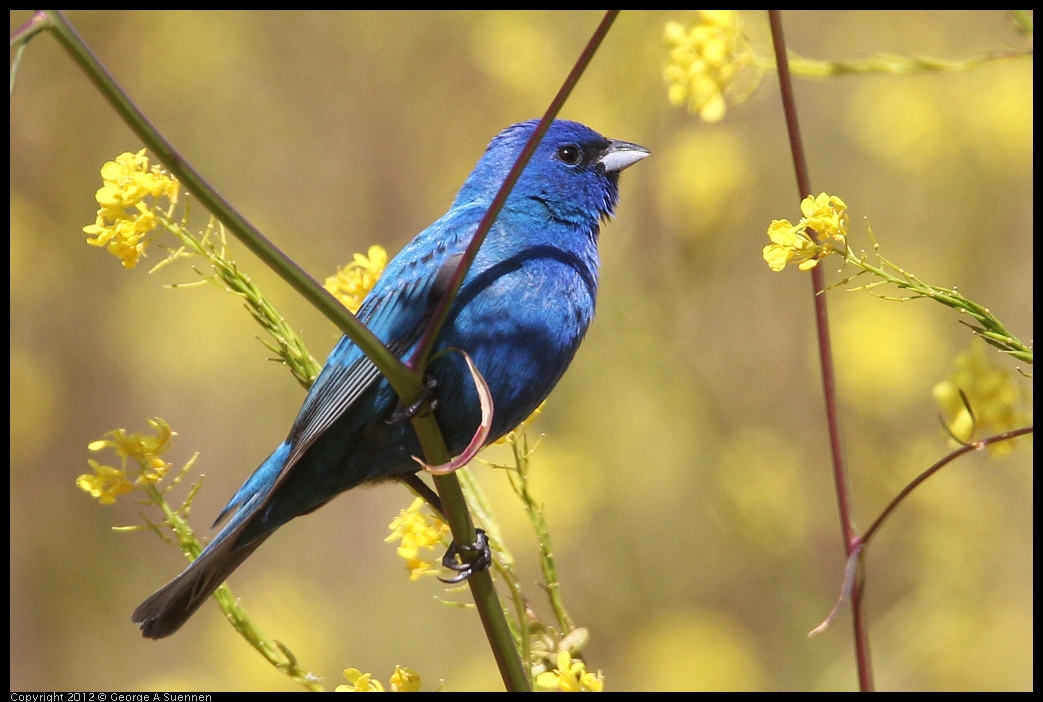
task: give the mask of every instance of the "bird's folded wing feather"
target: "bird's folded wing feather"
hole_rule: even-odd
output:
[[[399,358],[414,345],[423,331],[435,306],[443,293],[475,228],[474,212],[451,212],[424,232],[391,263],[361,307],[358,316],[388,347]],[[259,508],[283,481],[307,450],[382,375],[374,364],[348,337],[342,337],[309,392],[288,436],[289,453],[275,476],[263,474],[264,465],[236,493],[215,521],[215,526],[237,509],[248,507],[251,512]],[[411,256],[418,242],[433,239],[442,244]],[[247,515],[240,514],[237,522]]]

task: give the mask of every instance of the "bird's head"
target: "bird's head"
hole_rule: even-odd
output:
[[[629,142],[610,140],[580,123],[564,120],[554,120],[512,191],[507,206],[583,226],[596,226],[599,220],[612,214],[618,198],[618,178],[621,171],[649,155],[649,150]],[[487,203],[492,200],[537,125],[537,120],[533,120],[509,126],[492,140],[458,195],[457,202]]]

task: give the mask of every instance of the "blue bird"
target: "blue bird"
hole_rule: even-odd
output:
[[[494,223],[456,297],[432,353],[455,346],[467,352],[490,387],[494,408],[489,443],[513,429],[547,397],[571,362],[594,315],[599,263],[597,244],[601,222],[613,213],[618,197],[619,172],[650,154],[643,146],[605,138],[582,124],[557,119],[547,132]],[[259,546],[284,523],[319,508],[340,493],[364,483],[403,479],[419,470],[412,457],[423,453],[410,423],[389,421],[400,402],[389,384],[355,344],[344,336],[332,351],[307,396],[286,440],[262,463],[229,502],[214,524],[230,519],[195,562],[141,604],[131,616],[146,638],[161,638],[176,632],[210,595]],[[408,359],[487,208],[537,123],[530,121],[508,127],[492,140],[446,214],[414,238],[390,263],[360,308],[358,316],[399,358]],[[475,434],[481,418],[479,397],[461,354],[446,353],[431,363],[427,371],[438,387],[435,415],[451,455],[460,454]]]

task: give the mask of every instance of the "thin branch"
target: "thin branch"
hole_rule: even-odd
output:
[[[840,426],[835,367],[833,362],[826,305],[824,276],[821,265],[812,269],[813,293],[820,363],[822,376],[835,485],[846,554],[850,556],[857,546],[852,514],[850,488]],[[770,9],[769,16],[791,151],[797,179],[799,195],[801,199],[812,194],[806,159],[801,137],[791,76],[787,56],[780,11]],[[852,591],[855,646],[860,688],[864,691],[871,691],[875,688],[872,672],[867,626],[862,608],[862,588],[860,580],[856,577]]]
[[[852,593],[856,583],[857,566],[864,554],[865,549],[874,535],[902,501],[926,480],[955,459],[972,451],[980,450],[991,444],[1025,435],[1034,431],[1030,426],[986,438],[966,444],[941,459],[914,479],[892,500],[862,537],[857,538],[855,546],[849,555],[845,568],[845,573],[840,594],[832,610],[823,622],[809,632],[808,637],[816,636],[830,627],[839,613],[843,604]]]
[[[991,444],[1025,435],[1033,432],[1033,427],[1029,426],[981,439],[964,445],[944,457],[924,471],[907,485],[887,506],[864,534],[861,541],[867,544],[870,540],[903,500],[922,483],[952,461],[970,452],[980,450]]]

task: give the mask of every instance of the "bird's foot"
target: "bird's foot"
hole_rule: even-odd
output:
[[[442,564],[445,568],[456,571],[456,575],[450,578],[437,577],[444,583],[451,584],[462,582],[476,572],[488,569],[492,562],[492,555],[488,539],[485,532],[481,529],[476,529],[476,542],[465,549],[460,549],[455,542],[451,543],[442,560]],[[460,550],[474,554],[470,562],[456,562],[456,556],[462,552]]]
[[[437,400],[433,399],[434,391],[437,386],[437,380],[432,377],[427,377],[425,382],[421,389],[421,393],[418,399],[408,407],[404,407],[400,401],[390,416],[385,422],[389,425],[398,425],[403,424],[419,416],[425,416],[437,408]],[[421,415],[421,410],[427,405],[426,411]]]

